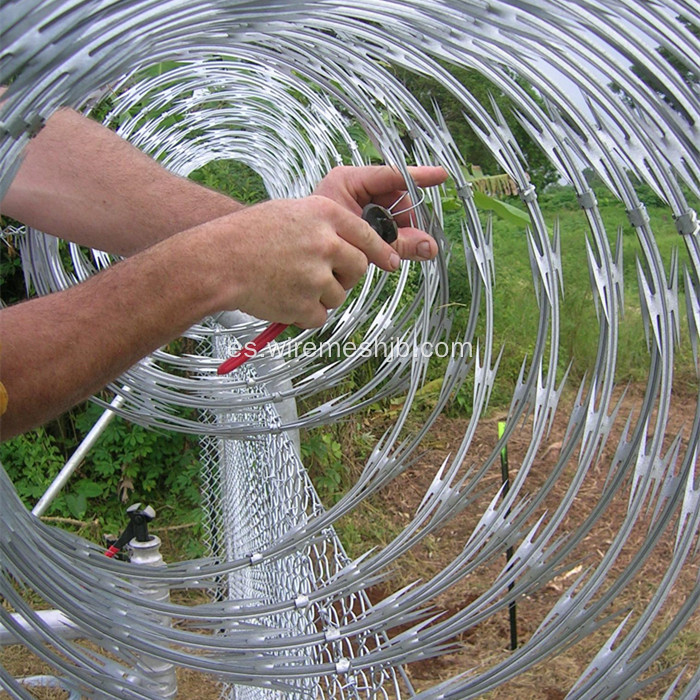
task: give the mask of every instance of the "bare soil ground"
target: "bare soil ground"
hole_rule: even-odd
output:
[[[668,532],[628,587],[620,591],[613,612],[621,613],[604,626],[560,655],[549,658],[483,697],[513,700],[559,700],[565,696],[626,613],[631,611],[631,626],[643,613],[671,558],[675,531]],[[411,518],[443,460],[458,448],[467,425],[466,419],[440,417],[431,432],[419,461],[354,516],[375,545],[390,540]],[[595,524],[556,578],[517,601],[517,628],[519,644],[526,642],[565,590],[584,569],[599,565],[628,511],[629,481],[603,516]],[[377,601],[411,580],[431,578],[460,552],[488,504],[499,489],[501,476],[498,468],[480,480],[483,491],[477,500],[442,530],[429,537],[398,563],[391,580],[369,591],[371,599]],[[407,670],[415,691],[425,690],[448,678],[473,669],[478,674],[509,658],[510,625],[505,609],[459,635],[453,652],[436,659],[411,664]],[[631,388],[624,399],[616,425],[598,463],[579,487],[576,502],[559,528],[561,533],[574,532],[595,506],[606,481],[621,428],[630,413],[637,417],[641,392]],[[683,680],[687,682],[700,663],[700,614],[698,610],[650,674],[669,671],[639,696],[639,700],[661,699],[675,675],[685,669]],[[486,590],[506,562],[499,556],[439,596],[433,603],[448,616],[464,608]],[[541,445],[532,471],[527,478],[527,493],[536,494],[556,463],[566,431],[568,410],[560,409],[545,444]],[[698,580],[698,557],[687,563],[664,608],[651,627],[650,640],[661,633]],[[689,428],[697,403],[696,395],[674,395],[673,408],[665,441],[666,449],[682,430],[680,454],[685,454]],[[620,575],[645,542],[654,508],[642,514],[607,578],[611,583]],[[49,672],[30,652],[15,646],[0,650],[1,663],[15,676]],[[481,420],[469,453],[467,464],[480,464],[496,443],[498,415]],[[179,698],[206,700],[220,697],[217,682],[183,671],[179,676]],[[531,441],[528,422],[509,440],[508,457],[513,479]],[[575,455],[537,513],[553,513],[570,484],[576,467]],[[41,698],[64,698],[65,693],[43,689],[35,694]],[[371,425],[361,425],[356,428],[381,433],[381,416]],[[369,545],[363,541],[360,552]]]

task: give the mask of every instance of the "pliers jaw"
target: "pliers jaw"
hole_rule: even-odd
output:
[[[398,227],[394,218],[389,210],[377,204],[371,203],[364,207],[362,214],[362,219],[368,222],[371,227],[375,230],[386,243],[390,244],[397,240],[398,236]]]

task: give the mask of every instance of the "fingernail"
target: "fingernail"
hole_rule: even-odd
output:
[[[433,255],[432,255],[430,243],[428,241],[424,241],[419,243],[416,247],[417,256],[423,259],[427,260],[432,259]]]
[[[400,264],[400,258],[398,254],[396,253],[392,253],[389,259],[389,264],[392,270],[397,270]]]

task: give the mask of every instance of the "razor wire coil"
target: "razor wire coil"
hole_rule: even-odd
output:
[[[281,470],[303,480],[286,431],[325,425],[400,391],[407,397],[394,422],[370,454],[360,478],[334,506],[322,509],[305,483],[294,491],[296,520],[276,531],[271,513],[248,512],[246,540],[216,542],[212,532],[228,529],[241,510],[235,503],[211,494],[210,561],[177,563],[148,576],[172,586],[225,586],[232,597],[193,607],[137,600],[142,571],[102,559],[94,546],[30,520],[2,472],[3,597],[42,634],[26,643],[78,687],[114,697],[157,697],[156,689],[124,681],[132,654],[139,652],[220,677],[237,688],[258,687],[269,693],[325,692],[331,697],[375,697],[396,681],[393,669],[448,649],[455,636],[544,585],[567,563],[619,493],[628,495],[628,509],[599,562],[583,570],[526,642],[508,658],[421,692],[418,697],[480,697],[601,628],[617,594],[637,576],[665,532],[674,534],[673,552],[662,580],[637,615],[623,618],[567,697],[636,697],[646,689],[648,671],[699,608],[700,582],[677,608],[668,627],[653,643],[644,643],[683,566],[697,565],[700,500],[696,473],[700,418],[697,408],[684,434],[666,444],[673,395],[674,353],[682,322],[696,357],[700,323],[698,219],[685,194],[700,197],[698,82],[685,82],[654,47],[662,47],[698,73],[700,42],[679,17],[698,28],[700,17],[693,3],[467,1],[354,2],[273,0],[263,3],[230,0],[100,3],[21,1],[1,6],[0,84],[9,84],[0,109],[0,194],[8,188],[25,145],[59,106],[84,109],[108,96],[113,105],[106,117],[124,136],[182,176],[222,157],[246,163],[260,175],[271,197],[302,197],[335,164],[364,162],[350,125],[358,123],[387,162],[404,171],[409,162],[441,164],[454,179],[462,212],[465,271],[471,294],[465,328],[452,327],[447,260],[440,192],[434,191],[417,211],[418,223],[437,239],[441,253],[436,263],[404,266],[397,281],[373,270],[322,332],[303,332],[294,342],[318,346],[315,352],[253,358],[250,370],[222,379],[214,373],[223,354],[156,352],[126,373],[112,388],[126,399],[121,415],[144,425],[202,435],[207,448],[238,450],[214,492],[245,487],[239,470],[256,450],[276,469],[250,488],[268,490]],[[429,76],[457,98],[468,122],[518,189],[530,220],[527,244],[539,314],[531,350],[516,381],[504,434],[484,459],[474,463],[470,450],[499,370],[499,351],[494,342],[494,242],[499,222],[483,218],[438,104],[431,113],[391,74],[390,65]],[[574,190],[587,222],[587,256],[599,328],[595,365],[577,392],[559,458],[538,493],[528,487],[562,396],[561,296],[566,284],[558,225],[545,220],[519,144],[495,103],[484,107],[445,66],[475,69],[508,96],[522,125]],[[383,548],[351,562],[339,549],[332,525],[404,472],[446,405],[468,376],[473,378],[473,411],[458,449],[445,462],[406,529]],[[434,576],[369,607],[364,594],[401,556],[470,506],[503,447],[529,415],[529,444],[507,496],[496,493],[458,556]],[[620,245],[606,228],[584,170],[594,171],[622,207],[640,242],[640,311],[648,332],[650,367],[639,411],[620,432],[612,429],[619,410],[615,379],[625,289]],[[359,338],[366,344],[401,341],[411,348],[462,339],[477,349],[473,359],[447,361],[436,405],[417,431],[408,428],[411,407],[432,361],[421,353],[386,356],[365,384],[343,394],[343,381],[367,361],[359,350],[341,359],[322,357],[320,343]],[[68,266],[55,239],[30,230],[20,237],[26,274],[40,294],[63,289],[111,263],[108,255],[71,246]],[[418,618],[434,598],[503,552],[507,543],[516,546],[513,560],[473,603],[428,625]],[[118,661],[51,636],[11,583],[22,581],[53,606],[66,611],[107,651],[124,650]],[[686,259],[666,269],[633,177],[645,183],[670,209]],[[604,490],[576,530],[564,528],[578,489],[601,458],[611,436],[617,437]],[[186,334],[201,347],[230,348],[262,327],[253,319],[227,327],[209,318]],[[648,539],[619,572],[613,568],[643,512],[652,512]],[[628,66],[635,62],[660,78],[674,97],[674,110]],[[576,469],[557,507],[540,515],[546,496],[572,463]],[[700,681],[679,671],[666,684],[678,697],[695,698]],[[279,418],[278,406],[301,399],[308,408],[298,417]],[[164,628],[156,622],[158,612],[187,622],[183,628]],[[169,61],[176,65],[156,76],[147,67]],[[291,499],[279,478],[275,505]],[[321,568],[297,579],[296,566]],[[610,85],[618,85],[632,101],[623,101]],[[196,625],[226,633],[204,636]],[[247,501],[258,505],[261,492],[252,490]],[[308,605],[326,620],[299,612]],[[3,674],[0,687],[15,687]],[[681,274],[685,311],[677,285]]]

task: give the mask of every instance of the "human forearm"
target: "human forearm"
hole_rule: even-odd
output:
[[[103,387],[140,358],[179,335],[200,318],[217,311],[235,308],[263,319],[311,328],[325,323],[327,310],[340,306],[371,263],[389,271],[397,269],[400,256],[358,216],[358,208],[371,199],[393,198],[402,180],[389,168],[363,169],[359,179],[348,169],[335,170],[317,195],[295,200],[278,200],[245,208],[178,233],[167,232],[165,238],[73,289],[0,310],[0,332],[3,347],[0,362],[0,378],[9,393],[8,409],[0,425],[3,439],[47,420]],[[406,215],[400,220],[398,250],[403,256],[425,258],[416,245],[430,241],[429,236],[412,228]],[[438,184],[445,173],[416,168],[414,177],[419,185]]]
[[[250,207],[174,235],[100,273],[74,288],[0,310],[0,335],[2,342],[0,377],[9,395],[7,414],[1,419],[0,429],[3,439],[50,419],[96,391],[148,353],[183,333],[191,324],[216,311],[236,308],[261,318],[308,327],[322,325],[329,309],[342,305],[346,293],[365,273],[368,261],[391,270],[398,265],[393,249],[382,241],[366,223],[337,204],[320,196],[298,200],[276,201]]]
[[[81,244],[119,254],[130,255],[178,232],[238,210],[243,206],[230,198],[170,173],[153,160],[104,127],[69,110],[61,110],[51,117],[44,128],[29,145],[21,167],[0,207],[2,213],[49,233]]]
[[[2,339],[0,373],[9,397],[7,413],[0,419],[0,437],[4,439],[49,420],[99,390],[145,355],[182,333],[192,324],[211,311],[215,294],[207,284],[207,275],[195,279],[187,273],[200,263],[189,246],[162,244],[158,248],[146,251],[66,291],[31,300],[0,311],[0,335]],[[192,266],[184,264],[183,255],[187,255]]]

